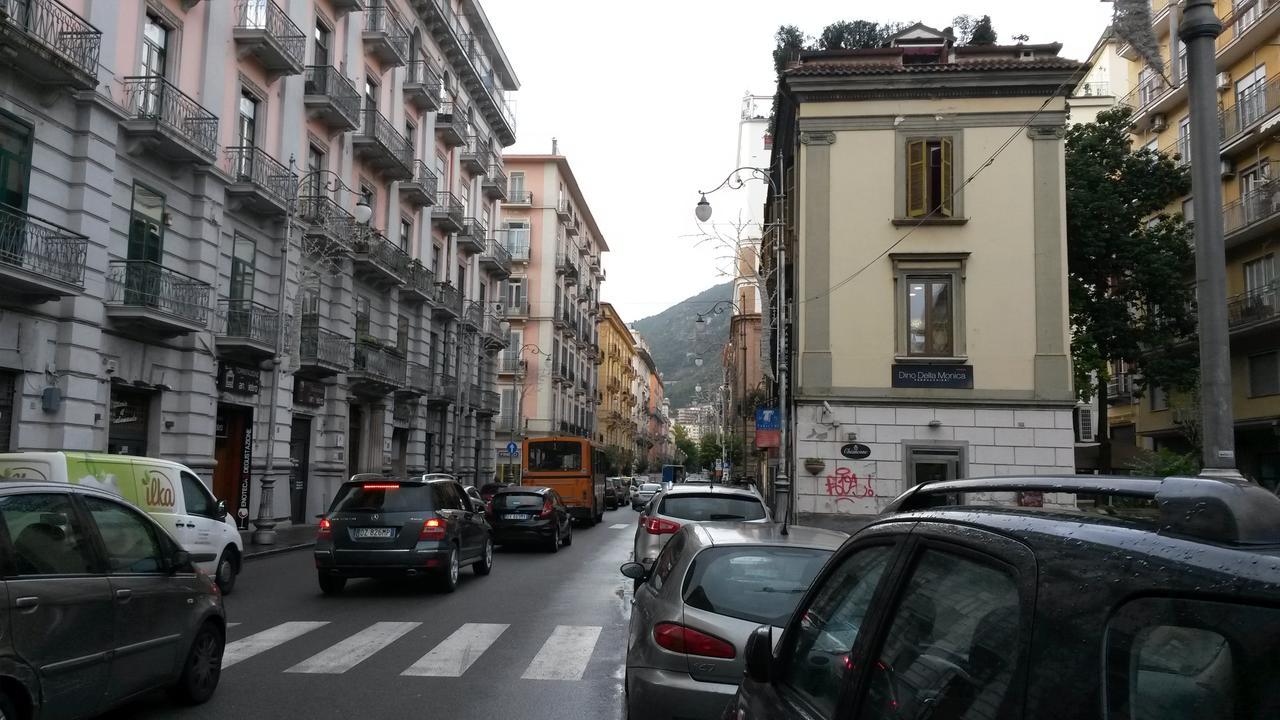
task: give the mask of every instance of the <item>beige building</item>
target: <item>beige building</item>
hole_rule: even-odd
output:
[[[918,24],[901,32],[885,49],[805,53],[784,72],[772,165],[787,194],[788,284],[795,310],[791,339],[794,403],[791,448],[799,513],[875,513],[906,488],[921,481],[1006,474],[1072,473],[1073,469],[1072,390],[1068,333],[1063,138],[1068,94],[1083,74],[1083,65],[1057,56],[1059,45],[954,47],[946,34]],[[848,460],[845,453],[859,455],[848,443],[867,445],[868,457]]]

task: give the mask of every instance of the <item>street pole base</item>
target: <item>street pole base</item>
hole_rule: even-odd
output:
[[[251,543],[254,545],[275,545],[277,535],[275,530],[276,522],[271,519],[253,520],[253,522],[256,528],[251,536]]]
[[[1238,482],[1249,482],[1236,468],[1205,468],[1200,471],[1198,477],[1210,479]]]

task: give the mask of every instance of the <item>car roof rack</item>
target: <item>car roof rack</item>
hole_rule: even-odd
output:
[[[886,507],[885,514],[964,504],[956,495],[964,493],[1027,492],[1094,494],[1130,497],[1154,500],[1159,510],[1158,526],[1161,532],[1216,542],[1245,545],[1280,545],[1280,497],[1252,481],[1223,478],[1193,477],[1152,478],[1115,476],[1063,475],[954,480],[924,483],[910,488]]]

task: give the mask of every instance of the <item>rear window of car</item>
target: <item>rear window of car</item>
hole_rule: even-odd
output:
[[[668,494],[662,501],[658,511],[658,515],[693,521],[740,520],[760,520],[766,517],[765,511],[762,501],[756,497],[719,494],[684,494],[674,495]]]
[[[708,548],[695,557],[685,578],[683,593],[685,603],[694,608],[755,623],[784,626],[813,579],[831,555],[831,551],[818,549],[757,546],[735,547]]]
[[[420,484],[398,483],[364,483],[343,485],[335,499],[332,508],[332,512],[404,512],[430,510],[435,509],[429,486]]]
[[[503,509],[526,508],[536,508],[541,507],[544,503],[544,498],[540,495],[529,493],[502,493],[495,496],[493,500],[494,507]]]
[[[645,483],[640,486],[639,490],[642,492],[653,492],[660,491],[662,487],[660,484],[654,483]]]

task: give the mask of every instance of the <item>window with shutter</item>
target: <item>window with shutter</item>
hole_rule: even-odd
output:
[[[939,154],[940,158],[939,177],[940,195],[935,203],[930,204],[936,206],[941,215],[948,217],[953,216],[952,207],[953,184],[952,171],[952,142],[950,138],[943,138],[940,142]]]
[[[926,172],[925,155],[926,151],[925,140],[910,141],[907,146],[907,156],[908,174],[907,181],[908,217],[921,217],[927,213]]]
[[[921,138],[901,137],[900,151],[905,152],[905,163],[899,167],[898,173],[905,173],[905,177],[897,178],[901,185],[897,195],[896,217],[946,221],[952,218],[963,218],[963,206],[959,199],[961,187],[956,185],[958,176],[963,178],[961,142],[961,135],[957,134]]]

